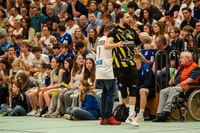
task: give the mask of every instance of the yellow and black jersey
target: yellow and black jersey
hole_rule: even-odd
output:
[[[135,63],[133,59],[134,55],[134,48],[139,45],[141,43],[135,31],[131,28],[123,28],[119,26],[117,26],[111,30],[108,36],[108,37],[112,37],[114,40],[113,44],[114,43],[117,43],[121,41],[125,42],[128,46],[114,48],[112,51],[113,60],[113,64],[114,68],[121,68],[133,66],[135,65]]]

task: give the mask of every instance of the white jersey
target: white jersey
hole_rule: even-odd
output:
[[[110,50],[105,49],[104,47],[107,37],[108,36],[104,36],[102,37],[98,40],[96,52],[96,79],[114,79],[113,67],[112,63],[113,61],[112,56],[112,52],[111,48]]]

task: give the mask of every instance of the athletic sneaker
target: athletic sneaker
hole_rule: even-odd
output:
[[[135,119],[136,119],[137,122],[140,123],[138,122],[143,122],[144,121],[144,117],[143,114],[140,114],[138,113]]]
[[[113,117],[108,118],[104,118],[104,121],[101,122],[102,125],[120,125],[122,123],[118,121],[112,116]]]
[[[130,116],[126,119],[126,123],[128,123],[134,126],[134,127],[138,127],[139,125],[140,124],[136,121],[135,117]]]
[[[28,114],[27,112],[27,116],[35,116],[37,112],[35,111],[37,110],[34,110],[30,111]]]

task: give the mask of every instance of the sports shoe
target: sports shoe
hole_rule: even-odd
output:
[[[134,117],[130,116],[126,119],[126,121],[125,122],[129,124],[132,122]]]
[[[144,120],[144,116],[141,114],[137,114],[136,118],[135,119],[138,123],[141,122],[145,121]]]
[[[102,125],[120,125],[122,123],[118,121],[117,121],[113,116],[109,118],[105,118],[103,122],[102,120]]]
[[[56,112],[53,113],[48,116],[51,118],[60,118],[61,117],[60,113],[56,111]]]
[[[138,125],[140,124],[136,121],[135,117],[131,116],[129,116],[126,120],[125,122],[130,124],[136,127],[140,126]]]
[[[30,111],[28,114],[27,112],[27,116],[35,116],[36,112],[37,114],[36,110],[34,110]]]
[[[68,120],[72,120],[72,116],[69,114],[65,114],[63,117]]]
[[[101,118],[100,121],[100,125],[104,125],[104,118]]]
[[[133,120],[130,124],[134,126],[135,127],[139,127],[139,123],[137,122],[135,118],[133,118]]]

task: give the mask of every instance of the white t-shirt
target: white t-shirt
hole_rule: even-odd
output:
[[[79,26],[75,24],[74,26],[70,28],[71,27],[66,26],[66,30],[73,38],[73,35],[76,29],[80,27]]]
[[[32,61],[34,57],[34,56],[30,51],[29,54],[26,58],[24,55],[24,53],[22,53],[20,59],[21,57],[21,59],[24,63],[25,64],[32,65]]]
[[[41,54],[41,55],[40,59],[37,59],[34,55],[33,61],[32,59],[32,63],[34,66],[38,66],[38,65],[43,63],[48,64],[50,64],[50,61],[48,56],[44,54]]]
[[[96,52],[96,79],[114,79],[113,67],[112,62],[113,62],[112,55],[112,50],[108,50],[104,48],[104,45],[106,41],[107,37],[108,36],[104,36],[102,37],[98,40]]]

